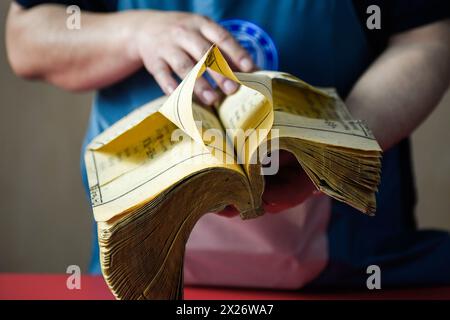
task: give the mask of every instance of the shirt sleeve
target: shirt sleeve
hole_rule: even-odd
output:
[[[434,22],[445,19],[450,17],[450,1],[446,0],[392,0],[386,1],[387,11],[386,9],[388,28],[389,26],[389,33],[393,34],[405,31]],[[383,15],[383,9],[381,13]]]
[[[402,32],[434,22],[445,19],[450,17],[450,0],[353,0],[353,4],[369,43],[375,54],[381,53],[387,45],[389,37],[395,34]],[[366,26],[366,22],[369,16],[366,9],[371,5],[376,5],[380,8],[381,20],[381,28],[369,30]]]
[[[25,8],[30,8],[42,4],[59,4],[68,6],[71,5],[77,5],[83,10],[91,11],[96,12],[111,12],[116,11],[117,7],[117,0],[15,0],[15,2]]]

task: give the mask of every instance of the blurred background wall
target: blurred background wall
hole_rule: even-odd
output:
[[[86,127],[90,106],[90,95],[80,95],[70,94],[42,83],[25,81],[15,77],[7,64],[4,39],[5,22],[9,1],[0,1],[0,140],[0,272],[55,272],[64,273],[68,265],[77,264],[86,272],[90,251],[92,215],[81,182],[79,164],[81,144]]]
[[[14,76],[7,63],[4,42],[4,25],[9,1],[0,1],[0,140],[0,272],[53,272],[64,273],[68,265],[77,264],[86,272],[90,253],[92,215],[81,182],[79,171],[80,149],[88,118],[91,94],[70,94],[45,84],[21,80]],[[450,91],[436,110],[413,135],[413,148],[419,197],[417,216],[421,227],[435,227],[450,230]]]

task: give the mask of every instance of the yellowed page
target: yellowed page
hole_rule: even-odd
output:
[[[241,129],[246,132],[243,145],[237,134],[243,134],[237,130],[233,131],[227,131],[233,141],[240,159],[244,160],[245,168],[247,168],[250,160],[254,161],[254,151],[265,141],[261,139],[254,139],[250,142],[249,136],[256,135],[256,131],[266,128],[275,129],[270,132],[270,139],[284,137],[297,138],[316,143],[349,149],[354,149],[356,153],[360,150],[379,152],[381,149],[370,131],[362,121],[354,120],[334,89],[322,88],[315,88],[299,79],[286,73],[269,71],[260,71],[254,74],[265,76],[271,81],[272,95],[272,101],[268,101],[261,93],[242,86],[237,93],[226,98],[218,108],[219,118],[226,129]],[[274,115],[273,122],[264,120],[272,111]]]
[[[344,120],[338,121],[334,120],[314,119],[282,112],[276,111],[273,129],[279,129],[279,137],[288,137],[297,138],[309,141],[338,147],[349,148],[368,151],[381,151],[380,147],[371,132],[362,121],[356,120]]]
[[[353,119],[347,108],[334,89],[318,89],[312,90],[308,87],[304,87],[301,81],[293,77],[288,80],[287,82],[285,78],[275,78],[273,86],[274,90],[273,102],[275,110],[273,128],[279,130],[280,136],[298,138],[310,141],[339,147],[370,151],[382,151],[370,130],[363,121]]]
[[[172,121],[175,125],[183,130],[193,139],[199,143],[204,143],[198,130],[192,110],[192,105],[193,91],[196,79],[198,78],[209,68],[226,77],[236,82],[260,92],[271,104],[272,98],[271,80],[267,75],[261,74],[253,74],[233,73],[223,56],[218,48],[214,45],[210,49],[189,73],[173,93],[169,97],[159,110],[165,117]],[[273,121],[273,113],[271,108],[267,117],[267,129],[269,129]]]
[[[223,143],[215,145],[206,140],[203,145],[197,143],[161,114],[156,112],[141,119],[142,114],[145,114],[148,110],[134,113],[129,121],[135,120],[137,124],[130,130],[122,132],[128,126],[127,121],[122,121],[110,128],[102,135],[92,143],[85,155],[92,204],[96,221],[106,221],[144,202],[148,201],[186,177],[199,171],[211,168],[223,167],[238,171],[243,174],[241,167],[232,161],[228,162],[224,161],[226,157]],[[226,139],[219,122],[211,112],[194,105],[197,115],[204,120],[205,129],[216,129],[222,131],[221,138]]]

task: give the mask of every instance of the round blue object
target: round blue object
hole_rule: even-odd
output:
[[[268,34],[259,26],[251,22],[239,19],[230,19],[228,20],[224,20],[218,23],[221,25],[231,33],[237,40],[249,53],[258,67],[263,70],[278,70],[278,53],[274,42]]]

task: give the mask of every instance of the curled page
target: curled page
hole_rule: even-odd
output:
[[[209,68],[231,80],[260,92],[268,99],[272,106],[272,93],[271,78],[264,74],[255,74],[233,73],[225,59],[216,45],[213,45],[198,62],[176,89],[169,97],[159,110],[159,112],[181,129],[195,141],[200,144],[204,143],[195,122],[192,109],[192,103],[195,81]],[[273,111],[270,111],[266,121],[267,130],[270,129],[273,123]]]
[[[173,93],[168,97],[164,97],[151,102],[131,113],[96,137],[88,146],[85,155],[85,159],[93,210],[96,221],[107,221],[153,199],[158,195],[188,176],[205,169],[221,167],[241,172],[241,167],[234,163],[226,163],[214,157],[211,149],[206,147],[194,118],[195,110],[192,99],[195,82],[208,67],[234,81],[257,90],[271,102],[271,78],[264,75],[234,75],[217,47],[212,46]],[[180,128],[190,139],[174,142],[172,133]],[[270,114],[266,126],[269,130],[273,122],[273,111],[270,107]],[[200,148],[193,148],[195,144]]]

